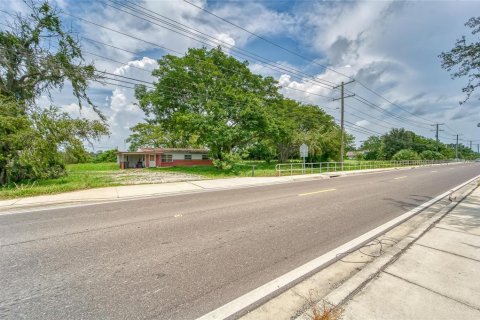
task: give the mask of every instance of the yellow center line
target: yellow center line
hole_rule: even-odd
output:
[[[407,178],[409,176],[400,176],[402,177],[398,177],[394,178],[395,180]]]
[[[334,191],[336,191],[336,189],[324,189],[326,190],[322,190],[306,193],[298,194],[298,196],[303,196],[315,194],[327,192]]]

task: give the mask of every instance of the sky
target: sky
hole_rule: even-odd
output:
[[[61,15],[62,20],[80,39],[86,60],[95,64],[99,70],[154,83],[151,72],[165,53],[181,55],[190,47],[213,46],[221,45],[225,51],[241,60],[248,60],[250,69],[254,72],[277,79],[285,96],[307,103],[316,104],[340,121],[339,101],[340,91],[329,86],[356,79],[345,87],[347,95],[356,94],[345,100],[345,116],[346,130],[355,136],[357,145],[373,134],[382,134],[394,127],[403,127],[423,136],[435,138],[434,123],[441,123],[440,141],[453,144],[456,134],[460,134],[460,142],[468,146],[473,139],[474,150],[480,141],[480,114],[479,93],[474,94],[466,104],[458,104],[465,98],[462,89],[467,79],[451,79],[449,72],[441,68],[439,54],[452,48],[461,34],[475,40],[464,23],[480,8],[479,1],[351,1],[271,0],[217,1],[189,0],[194,6],[182,0],[165,0],[133,1],[129,4],[123,0],[56,0],[55,4],[65,13]],[[136,104],[132,89],[121,87],[113,79],[109,85],[91,83],[89,93],[95,103],[106,116],[112,134],[87,147],[96,151],[114,148],[124,149],[128,147],[124,140],[130,135],[130,128],[145,119],[145,115]],[[41,99],[42,105],[55,104],[75,117],[97,118],[96,113],[87,108],[80,109],[68,85],[50,101],[46,96]],[[21,0],[0,1],[0,10],[11,12],[27,12]],[[201,32],[208,40],[179,34],[178,23]],[[125,8],[115,9],[115,1],[132,6],[137,10],[141,7],[150,10],[147,18]],[[204,8],[218,16],[211,15],[196,7]],[[220,17],[236,25],[229,24]]]

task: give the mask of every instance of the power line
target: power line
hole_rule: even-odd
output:
[[[348,78],[348,79],[353,80],[353,78],[332,68],[328,67],[306,57],[300,54],[278,44],[268,39],[248,30],[245,28],[217,15],[214,13],[206,9],[196,5],[189,1],[183,0],[185,2],[223,21],[244,31],[264,41],[281,49],[302,59],[309,62],[322,67],[325,69],[333,72]],[[372,93],[381,98],[390,104],[395,106],[400,109],[414,116],[432,123],[431,120],[424,119],[407,110],[395,103],[389,100],[383,96],[367,86],[361,82],[357,80],[360,85]]]
[[[276,71],[280,70],[289,73],[302,74],[308,77],[311,77],[313,81],[326,88],[332,88],[335,84],[332,82],[325,80],[320,80],[309,74],[292,67],[284,65],[244,49],[239,48],[236,46],[191,27],[169,18],[168,18],[153,11],[137,5],[136,6],[144,9],[147,13],[132,7],[124,4],[120,4],[112,0],[106,0],[121,6],[125,7],[132,11],[140,14],[149,18],[147,19],[101,1],[105,5],[143,20],[160,27],[178,34],[203,44],[214,48],[220,44],[222,44],[227,47],[232,51],[240,55],[260,62],[269,66]],[[176,25],[165,21],[154,16],[148,13],[149,12],[174,22],[182,27]],[[155,20],[177,29],[181,31],[174,30],[170,28],[152,21],[148,19]],[[213,41],[217,45],[212,45],[204,41]],[[194,36],[202,39],[201,41]],[[185,30],[185,27],[191,30]],[[185,33],[190,35],[183,34]]]

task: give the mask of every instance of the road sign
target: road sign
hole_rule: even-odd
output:
[[[308,157],[308,146],[306,144],[302,144],[300,147],[300,157],[304,158]]]

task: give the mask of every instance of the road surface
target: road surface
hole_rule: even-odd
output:
[[[194,319],[372,229],[463,182],[480,174],[480,163],[431,167],[346,177],[231,190],[189,194],[0,216],[0,319]]]

